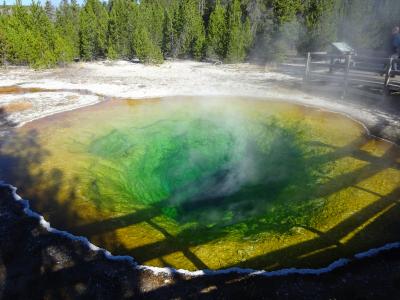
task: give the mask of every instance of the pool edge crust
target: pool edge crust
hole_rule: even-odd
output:
[[[59,289],[73,297],[84,295],[108,295],[122,298],[136,296],[166,295],[180,291],[172,287],[183,285],[188,292],[196,294],[201,292],[202,285],[197,285],[197,281],[210,286],[224,282],[224,288],[217,292],[224,295],[235,289],[244,282],[250,280],[255,292],[272,292],[289,285],[293,285],[288,291],[292,295],[327,295],[337,295],[341,290],[333,287],[332,280],[337,280],[341,286],[354,280],[358,284],[363,284],[367,288],[376,287],[377,295],[394,295],[387,285],[374,283],[377,279],[384,280],[392,272],[394,277],[393,288],[400,294],[395,284],[400,278],[399,270],[400,266],[400,243],[379,250],[373,250],[358,255],[358,259],[351,261],[347,264],[340,263],[327,272],[285,272],[280,271],[270,272],[248,272],[241,273],[240,269],[232,270],[197,272],[192,273],[165,268],[157,268],[135,265],[132,258],[111,256],[105,250],[89,247],[84,238],[75,238],[70,234],[44,227],[42,219],[28,208],[24,202],[16,197],[15,189],[1,183],[0,188],[0,295],[6,299],[10,296],[35,296],[52,295],[54,291]],[[304,286],[313,285],[319,286],[325,292],[300,290],[291,282],[300,281]],[[367,271],[371,268],[384,268],[385,276],[374,270]],[[264,283],[272,280],[276,286],[269,286]],[[243,295],[251,291],[242,288]],[[276,273],[279,277],[266,275]],[[347,277],[343,282],[343,276]],[[29,209],[31,215],[27,214]]]

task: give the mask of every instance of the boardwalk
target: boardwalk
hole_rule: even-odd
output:
[[[372,56],[346,55],[334,55],[323,52],[316,52],[312,53],[308,53],[305,68],[304,79],[305,83],[313,85],[327,83],[336,85],[343,89],[343,96],[345,96],[349,88],[361,88],[365,91],[369,91],[375,93],[380,93],[384,95],[400,92],[400,71],[395,70],[394,65],[398,63],[400,69],[400,60],[391,58]]]

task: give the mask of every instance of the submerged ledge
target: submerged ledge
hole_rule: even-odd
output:
[[[212,286],[222,282],[235,280],[240,287],[242,281],[260,282],[260,278],[264,278],[263,284],[257,283],[255,290],[261,293],[280,289],[276,287],[266,287],[265,280],[275,280],[279,277],[280,285],[290,284],[298,280],[305,281],[301,284],[319,286],[317,293],[291,287],[292,295],[320,295],[340,295],[341,290],[335,290],[330,282],[335,279],[342,285],[343,276],[338,273],[347,274],[345,282],[358,281],[358,276],[362,277],[367,289],[376,286],[378,295],[389,295],[389,291],[379,287],[375,277],[383,278],[388,276],[387,272],[394,271],[395,283],[400,277],[398,270],[400,263],[400,242],[392,243],[354,255],[351,259],[345,258],[336,261],[325,268],[315,269],[297,269],[293,268],[267,272],[248,269],[234,268],[214,271],[210,270],[189,271],[145,266],[137,264],[131,256],[114,256],[109,252],[94,245],[85,238],[75,236],[67,232],[55,229],[40,215],[29,208],[29,202],[16,194],[16,187],[0,182],[0,232],[1,242],[0,247],[2,260],[0,264],[0,296],[21,295],[32,295],[32,288],[38,289],[30,285],[32,281],[41,280],[48,275],[72,272],[72,277],[66,276],[73,282],[82,280],[82,275],[74,277],[78,271],[100,279],[97,283],[89,282],[68,286],[68,282],[61,289],[66,289],[75,296],[84,295],[97,295],[99,284],[114,294],[149,297],[157,295],[162,296],[166,293],[175,293],[174,285],[184,285],[187,290],[196,294],[200,292],[196,280],[206,281]],[[49,286],[45,281],[39,285],[42,292],[59,288],[59,286]],[[124,281],[123,285],[108,286],[107,280],[108,275],[119,282]],[[375,271],[369,274],[368,268],[385,268],[385,276]],[[216,294],[225,295],[227,289],[233,289],[230,283]],[[37,264],[41,265],[37,274],[28,269]],[[20,283],[29,285],[22,289],[16,288]],[[13,269],[13,264],[22,264],[22,269],[18,268]],[[77,286],[88,284],[89,289]],[[58,280],[66,280],[63,274]],[[374,277],[373,282],[369,282],[369,277]],[[33,253],[26,253],[24,249],[28,249]],[[57,277],[45,279],[55,281]],[[22,248],[14,242],[23,244]],[[27,270],[23,270],[25,262]],[[216,292],[213,287],[210,292]],[[396,283],[392,288],[396,289]],[[395,263],[390,262],[394,259]]]

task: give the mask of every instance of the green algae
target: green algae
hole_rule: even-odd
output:
[[[323,201],[308,200],[313,198],[303,194],[312,195],[324,170],[319,162],[308,163],[306,155],[311,152],[303,135],[301,126],[286,125],[283,121],[273,118],[257,123],[247,120],[227,125],[219,120],[189,117],[180,120],[155,122],[142,128],[114,129],[90,142],[87,149],[96,161],[87,171],[92,180],[86,191],[88,198],[95,199],[98,208],[117,211],[123,207],[125,213],[138,208],[152,208],[182,225],[213,227],[235,226],[238,222],[253,222],[259,218],[268,223],[277,230],[282,231],[296,223],[310,220],[317,210],[323,205]],[[301,192],[302,198],[296,197]]]
[[[113,101],[38,121],[24,127],[0,149],[0,174],[18,186],[25,187],[24,193],[32,202],[33,206],[56,226],[90,238],[94,242],[116,253],[132,255],[143,264],[191,269],[237,266],[269,269],[297,266],[313,267],[326,265],[335,259],[365,249],[366,245],[379,245],[384,241],[389,241],[397,234],[389,230],[380,235],[379,231],[368,232],[368,239],[354,243],[371,218],[369,214],[358,216],[353,220],[365,220],[356,226],[348,220],[379,200],[378,196],[392,193],[400,183],[400,173],[395,169],[387,169],[397,164],[398,150],[392,151],[389,144],[368,139],[359,124],[340,116],[282,103],[233,99],[185,99],[177,101]],[[18,169],[13,173],[8,167],[11,156]],[[336,235],[328,235],[343,223],[347,225]],[[348,248],[337,240],[346,240]]]

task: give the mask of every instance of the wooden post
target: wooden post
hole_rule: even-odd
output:
[[[332,55],[330,58],[330,63],[329,72],[330,74],[334,72],[333,71],[334,58]]]
[[[310,70],[311,58],[311,54],[309,51],[307,54],[307,59],[306,63],[305,72],[304,80],[307,82],[310,78]]]
[[[344,99],[347,93],[349,76],[351,61],[351,55],[346,55],[345,63],[344,78],[344,88],[343,90],[342,99]]]
[[[385,75],[384,90],[385,95],[387,95],[389,92],[389,88],[390,78],[393,66],[393,57],[390,57],[388,66],[387,67]]]

